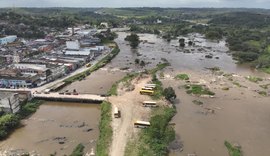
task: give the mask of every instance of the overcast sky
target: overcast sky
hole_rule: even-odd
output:
[[[270,0],[0,0],[0,7],[14,7],[12,6],[19,7],[236,7],[257,8],[266,8],[270,9]]]

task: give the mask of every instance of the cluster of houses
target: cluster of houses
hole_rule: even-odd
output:
[[[16,36],[7,36],[0,38],[0,88],[31,88],[40,86],[44,84],[55,80],[69,73],[86,64],[90,61],[94,59],[105,51],[109,51],[109,49],[101,44],[101,40],[94,36],[99,32],[95,29],[86,29],[84,26],[76,28],[68,28],[65,32],[53,34],[48,34],[44,39],[30,40],[23,39]]]

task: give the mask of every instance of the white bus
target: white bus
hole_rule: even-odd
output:
[[[156,86],[156,84],[145,84],[144,87],[147,88],[153,88],[153,90]]]
[[[120,118],[121,117],[120,112],[116,106],[114,109],[114,117],[116,118]]]
[[[143,87],[140,89],[145,90],[153,90],[153,88],[149,87]]]
[[[150,126],[150,122],[142,121],[137,121],[134,123],[134,127],[137,128],[146,128]]]
[[[146,107],[158,107],[157,103],[153,101],[143,101],[143,106]]]

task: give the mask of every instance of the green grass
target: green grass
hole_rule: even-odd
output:
[[[262,71],[268,74],[270,74],[270,68],[261,68]]]
[[[202,95],[215,95],[215,93],[211,91],[207,88],[201,85],[185,85],[186,90],[187,89],[186,93],[187,91],[187,94]]]
[[[111,119],[112,121],[111,112],[112,108],[111,107],[111,103],[104,101],[101,105],[101,119],[99,124],[99,128],[100,132],[98,142],[97,141],[96,155],[101,156],[108,156],[109,154],[109,149],[112,139],[112,135],[113,133],[111,125]]]
[[[153,74],[155,74],[159,71],[163,69],[168,66],[170,66],[170,64],[166,62],[167,63],[163,63],[157,64],[156,68],[154,68],[148,71],[148,73]]]
[[[237,147],[233,147],[228,141],[225,141],[224,144],[227,148],[228,152],[230,156],[243,156],[242,153],[241,149]]]
[[[175,76],[175,79],[180,80],[189,80],[189,76],[186,74],[179,74]]]
[[[263,79],[258,77],[253,76],[249,76],[245,78],[251,82],[257,83],[261,81],[263,81]]]
[[[151,126],[148,128],[144,129],[137,135],[138,137],[133,140],[129,141],[126,147],[125,154],[125,156],[136,156],[140,155],[147,156],[154,156],[152,155],[161,156],[165,156],[169,153],[168,152],[167,148],[169,143],[173,141],[175,138],[175,133],[174,129],[169,123],[176,112],[176,108],[161,107],[160,108],[154,109],[152,112],[152,116],[150,120]]]
[[[84,144],[83,146],[81,143],[77,145],[74,149],[71,155],[69,156],[83,156],[84,155],[84,151],[83,153],[85,146],[84,148]]]
[[[111,88],[107,93],[109,95],[115,95],[116,97],[117,93],[118,95],[117,90],[119,83],[123,82],[124,83],[128,84],[128,83],[139,75],[138,73],[130,73],[132,74],[128,74],[120,80],[114,83]]]
[[[155,84],[156,84],[156,86],[153,91],[154,91],[154,92],[153,96],[150,97],[154,100],[158,100],[162,98],[163,96],[163,87],[161,81],[159,80],[158,79],[156,75],[157,74],[152,74],[152,83]]]

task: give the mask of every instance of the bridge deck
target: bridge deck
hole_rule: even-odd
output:
[[[51,92],[48,94],[43,93],[37,94],[32,94],[33,97],[36,98],[47,100],[53,100],[70,101],[74,101],[81,102],[79,101],[94,102],[101,102],[105,100],[105,97],[103,97],[99,95],[87,94],[71,95],[65,95],[57,93],[53,93]]]

